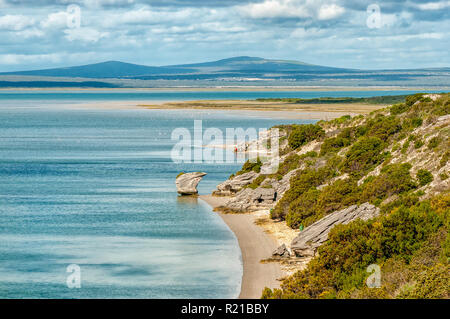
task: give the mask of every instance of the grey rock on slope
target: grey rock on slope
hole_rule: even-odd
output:
[[[194,172],[190,173],[185,173],[181,175],[176,178],[176,182],[177,192],[182,195],[193,195],[198,194],[197,186],[198,184],[201,180],[207,174],[202,172]]]
[[[245,186],[253,182],[253,181],[258,175],[258,173],[251,171],[252,172],[245,173],[234,177],[218,185],[217,189],[214,193],[214,195],[221,196],[230,196],[235,194],[239,191]]]
[[[230,198],[228,202],[225,203],[224,207],[237,212],[245,212],[252,211],[264,208],[268,208],[272,207],[277,197],[276,191],[272,188],[265,188],[259,187],[255,189],[245,188],[237,193],[234,197]]]
[[[339,211],[336,211],[326,216],[318,221],[307,227],[296,236],[291,244],[291,249],[297,257],[301,257],[314,256],[318,247],[324,243],[328,238],[328,234],[333,227],[338,224],[347,224],[357,219],[367,220],[378,216],[380,209],[368,203],[365,203],[359,206],[354,205]]]

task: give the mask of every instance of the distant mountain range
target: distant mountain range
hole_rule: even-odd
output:
[[[271,60],[253,57],[237,57],[211,62],[192,64],[165,66],[147,66],[128,63],[117,61],[110,61],[87,65],[70,67],[38,70],[0,73],[0,75],[23,75],[40,76],[63,77],[104,78],[142,78],[147,76],[151,77],[164,75],[168,76],[179,75],[206,75],[227,76],[231,73],[238,76],[247,76],[252,75],[265,76],[269,73],[286,74],[309,72],[322,72],[339,73],[351,71],[347,69],[328,67],[313,65],[295,61],[275,60]]]
[[[407,85],[449,85],[450,68],[403,70],[380,70],[374,71],[339,68],[309,64],[297,61],[262,59],[264,58],[242,56],[210,62],[191,64],[163,66],[149,66],[113,61],[104,62],[80,66],[37,70],[0,73],[0,86],[7,86],[13,82],[27,83],[37,81],[44,84],[38,86],[47,86],[47,82],[57,82],[62,80],[49,78],[64,78],[64,86],[76,86],[83,78],[83,86],[88,86],[91,81],[95,87],[105,87],[118,86],[126,87],[153,86],[162,81],[167,85],[173,84],[190,85],[212,85],[225,84],[254,85],[255,83],[269,85],[364,85],[401,85],[400,82]],[[54,83],[49,85],[53,87],[58,85]],[[87,80],[85,79],[97,79],[97,81]],[[176,84],[172,81],[182,82]],[[13,75],[14,81],[10,81]]]

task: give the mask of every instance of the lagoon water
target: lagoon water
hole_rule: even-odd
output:
[[[80,92],[50,93],[12,92],[0,92],[0,298],[234,298],[239,294],[242,271],[240,251],[235,237],[217,215],[211,212],[209,207],[194,198],[181,198],[177,196],[174,180],[179,171],[204,171],[209,173],[199,185],[199,193],[209,193],[232,173],[239,169],[242,164],[176,164],[171,161],[170,152],[175,142],[171,140],[171,132],[178,127],[193,129],[194,120],[203,119],[203,128],[265,128],[284,123],[306,123],[311,121],[265,118],[242,112],[171,110],[103,110],[62,108],[58,106],[76,101],[95,100],[77,94],[94,94]],[[78,264],[81,270],[81,288],[68,289],[66,267],[71,264]],[[199,99],[205,96],[194,96],[190,94],[178,99]],[[267,97],[275,93],[253,92],[259,97]],[[339,95],[334,92],[330,96],[352,96],[348,91]],[[304,97],[304,92],[298,92],[291,96]],[[377,91],[365,96],[387,94]],[[105,99],[117,100],[114,94]],[[161,100],[161,96],[154,96],[154,100]],[[124,100],[132,100],[129,95]]]

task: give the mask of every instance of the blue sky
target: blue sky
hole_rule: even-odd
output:
[[[113,60],[150,65],[166,65],[209,61],[241,55],[280,59],[298,60],[309,63],[341,67],[369,69],[436,67],[450,66],[450,0],[416,1],[389,0],[376,2],[372,0],[209,0],[0,0],[0,71],[22,70],[85,64]]]

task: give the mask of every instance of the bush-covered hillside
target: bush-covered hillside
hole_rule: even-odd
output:
[[[286,220],[289,226],[296,228],[301,224],[307,226],[330,213],[354,204],[369,202],[378,206],[386,204],[395,197],[401,198],[417,192],[430,194],[438,192],[448,174],[447,162],[449,154],[449,129],[444,120],[441,125],[442,116],[449,114],[450,107],[449,94],[442,95],[434,101],[427,95],[418,94],[406,98],[405,103],[397,104],[387,109],[380,110],[366,117],[359,116],[354,118],[345,117],[327,122],[320,122],[316,125],[309,125],[280,128],[288,130],[287,145],[281,152],[286,155],[290,168],[295,169],[301,166],[301,161],[305,168],[297,172],[291,180],[289,189],[272,211],[272,218]],[[302,146],[311,142],[317,144],[314,156],[303,157],[297,153]],[[297,163],[291,163],[294,156],[298,156]],[[281,169],[285,171],[285,164],[281,163]]]
[[[263,176],[259,171],[261,164],[247,164],[239,174],[253,170],[259,174],[249,186],[253,189],[260,187],[269,187],[285,180],[285,176],[290,177],[288,187],[274,204],[270,218],[284,221],[292,228],[306,227],[332,213],[354,205],[359,205],[368,202],[380,208],[381,214],[374,219],[366,221],[357,220],[345,225],[341,224],[332,228],[327,240],[306,268],[283,280],[282,288],[273,290],[267,288],[263,293],[263,298],[448,298],[450,286],[450,241],[448,237],[450,205],[449,185],[450,129],[450,94],[417,94],[405,97],[405,101],[374,112],[366,116],[346,116],[330,121],[321,121],[315,124],[278,126],[281,131],[280,145],[281,163],[277,173]],[[367,288],[366,279],[371,275],[366,270],[371,263],[381,266],[382,288]]]

